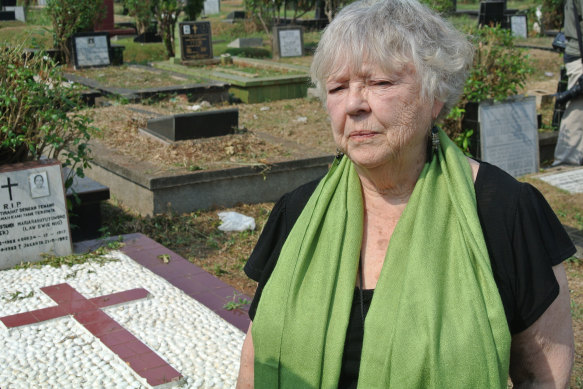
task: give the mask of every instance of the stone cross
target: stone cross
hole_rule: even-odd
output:
[[[177,385],[182,378],[181,374],[172,367],[152,350],[100,309],[109,306],[116,305],[130,301],[147,297],[149,293],[146,289],[139,288],[88,299],[83,296],[67,283],[40,288],[43,292],[53,299],[58,305],[27,312],[1,317],[0,319],[7,328],[12,328],[36,323],[65,316],[70,315],[116,354],[140,376],[144,378],[153,387],[162,386],[167,387],[168,383],[175,382]]]

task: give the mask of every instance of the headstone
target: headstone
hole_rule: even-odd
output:
[[[238,38],[230,43],[229,43],[227,47],[234,48],[256,47],[261,47],[263,44],[263,39],[261,38]]]
[[[511,15],[510,18],[511,29],[512,35],[516,37],[527,38],[528,36],[528,32],[527,15]]]
[[[233,11],[228,14],[224,21],[225,22],[232,23],[238,20],[245,20],[245,11],[241,11],[239,10],[237,11]]]
[[[504,27],[506,20],[504,13],[506,6],[506,1],[482,1],[480,3],[479,20],[478,25],[494,25],[499,24]]]
[[[180,38],[181,56],[182,60],[213,59],[212,40],[212,35],[210,22],[206,21],[200,22],[185,22],[179,23]]]
[[[274,56],[283,58],[286,57],[296,57],[304,55],[303,34],[303,28],[300,26],[276,26],[273,28],[274,42]]]
[[[212,15],[219,14],[220,12],[220,1],[218,0],[205,0],[204,3],[204,15]]]
[[[114,29],[114,0],[101,0],[103,5],[102,8],[103,12],[102,19],[98,19],[98,22],[95,23],[94,28],[95,31],[110,31]]]
[[[70,232],[68,223],[66,201],[60,162],[53,160],[41,161],[0,166],[0,269],[10,268],[24,261],[38,261],[42,259],[41,254],[48,253],[60,256],[70,255],[72,251]]]
[[[1,11],[0,9],[0,21],[11,21],[16,20],[16,16],[14,11]]]
[[[75,69],[89,67],[108,66],[111,64],[110,55],[110,44],[109,35],[106,31],[102,33],[87,33],[75,35],[72,40],[73,44],[73,54]]]
[[[43,7],[45,7],[47,5],[46,0],[37,0],[37,5]]]
[[[12,12],[14,12],[15,16],[15,20],[21,21],[22,22],[26,22],[25,14],[23,6],[8,6],[4,7],[5,11]]]
[[[499,167],[516,177],[526,174],[537,172],[539,167],[537,118],[536,111],[536,99],[533,95],[529,97],[520,97],[501,103],[480,103],[479,110],[481,159]]]
[[[165,116],[148,120],[147,127],[144,131],[163,140],[172,142],[183,140],[221,136],[235,133],[238,127],[238,109],[229,109],[190,113]]]

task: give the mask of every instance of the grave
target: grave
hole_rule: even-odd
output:
[[[135,35],[137,31],[133,28],[117,28],[114,23],[114,0],[102,0],[104,14],[102,19],[95,23],[94,28],[94,32],[107,32],[110,36],[121,35]]]
[[[229,13],[223,21],[224,22],[229,23],[233,23],[237,21],[242,21],[246,19],[245,11],[240,10],[236,10]]]
[[[232,48],[258,47],[261,47],[263,44],[263,39],[261,38],[237,38],[237,39],[229,43],[227,47]]]
[[[87,177],[82,177],[75,176],[71,187],[67,189],[67,198],[72,206],[69,212],[69,222],[71,233],[72,242],[78,242],[91,239],[95,239],[103,235],[100,230],[102,226],[101,209],[101,203],[108,200],[110,196],[109,188]],[[67,177],[68,170],[66,167],[63,172]]]
[[[155,67],[184,74],[199,75],[230,84],[229,92],[244,103],[254,103],[303,97],[307,97],[307,90],[310,82],[309,69],[300,66],[250,58],[231,57],[234,65],[248,68],[267,69],[272,69],[283,73],[283,75],[265,76],[258,76],[253,74],[236,71],[220,67],[202,67],[192,68],[164,62],[154,63]],[[285,73],[293,73],[288,75]]]
[[[220,1],[218,0],[205,0],[204,3],[204,7],[203,11],[205,16],[211,15],[215,15],[220,13]]]
[[[75,69],[79,69],[88,67],[111,66],[110,53],[110,46],[109,35],[106,31],[105,33],[82,33],[74,35],[72,41],[73,56]]]
[[[173,142],[183,140],[203,138],[226,135],[235,133],[238,129],[238,109],[225,109],[221,110],[180,114],[160,117],[148,120],[147,127],[139,130],[168,142]]]
[[[182,62],[196,61],[213,59],[212,38],[212,34],[210,22],[206,21],[201,22],[185,22],[179,23],[180,38],[181,58]]]
[[[237,296],[249,299],[200,268],[141,234],[121,236],[125,245],[119,250],[85,263],[53,268],[47,265],[41,269],[28,268],[0,271],[0,367],[0,387],[41,387],[70,388],[93,387],[156,388],[235,387],[241,347],[249,320],[244,307],[230,310],[224,307]],[[88,241],[76,247],[97,247],[100,243]]]
[[[528,37],[528,28],[527,15],[510,15],[510,21],[511,29],[513,36],[517,37],[526,38]]]
[[[505,18],[506,1],[504,0],[502,1],[480,1],[480,7],[478,21],[478,25],[494,25],[498,24],[502,26],[502,27],[506,27],[506,16]]]
[[[303,28],[299,26],[273,26],[273,44],[274,42],[273,52],[274,58],[298,57],[304,55],[303,35]]]
[[[13,20],[17,20],[22,22],[26,22],[24,7],[22,6],[5,6],[3,11],[10,12],[14,12],[14,19],[10,19]]]
[[[480,126],[479,134],[480,144],[480,158],[501,168],[516,177],[538,171],[539,163],[538,131],[537,127],[536,102],[535,96],[525,97],[518,96],[513,99],[500,103],[492,103],[484,102],[480,103],[478,115]]]
[[[23,261],[38,261],[42,259],[42,253],[48,253],[58,255],[67,255],[72,252],[71,237],[68,222],[64,188],[60,162],[53,160],[38,161],[14,164],[0,166],[0,269],[5,269],[13,266]]]
[[[565,171],[540,175],[536,177],[554,186],[573,194],[583,193],[583,169],[579,167],[575,167],[577,168],[572,168]]]
[[[228,91],[229,85],[223,82],[209,79],[202,83],[192,83],[171,85],[159,87],[143,88],[136,89],[113,87],[100,84],[98,81],[70,73],[63,73],[64,77],[69,81],[78,83],[99,92],[104,95],[116,96],[120,96],[134,102],[140,101],[142,99],[161,95],[176,94],[187,94],[193,101],[200,100],[206,100],[210,102],[228,101]],[[184,78],[184,74],[174,73],[156,68],[139,65],[128,65],[128,67],[133,67],[153,72],[158,72],[167,73],[172,76],[180,77]]]

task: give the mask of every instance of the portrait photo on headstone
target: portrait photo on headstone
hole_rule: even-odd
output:
[[[45,197],[50,195],[50,192],[48,182],[47,173],[45,170],[40,172],[33,173],[29,175],[29,182],[31,197],[36,198]]]

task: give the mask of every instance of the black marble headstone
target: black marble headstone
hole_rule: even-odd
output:
[[[182,60],[189,60],[212,59],[213,57],[212,40],[212,35],[210,22],[206,21],[200,22],[185,22],[179,23],[180,38],[181,56]]]
[[[484,1],[480,3],[479,21],[479,25],[501,25],[502,27],[506,27],[506,16],[505,18],[506,1]]]
[[[220,110],[181,114],[161,117],[148,120],[146,131],[151,134],[165,140],[174,141],[221,136],[235,133],[238,127],[238,109],[226,109]]]
[[[15,11],[0,11],[0,21],[9,21],[16,20],[16,18]]]

